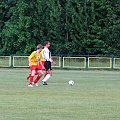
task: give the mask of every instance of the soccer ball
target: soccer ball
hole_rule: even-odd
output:
[[[71,80],[67,83],[69,83],[69,85],[73,86],[74,85],[74,81],[72,80]]]

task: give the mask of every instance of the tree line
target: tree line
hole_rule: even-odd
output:
[[[51,49],[52,53],[57,54],[111,54],[120,55],[120,0],[1,0],[0,5],[0,53],[5,54],[19,54],[23,53],[24,54],[32,52],[37,44],[42,43],[47,40],[51,42],[52,46]]]

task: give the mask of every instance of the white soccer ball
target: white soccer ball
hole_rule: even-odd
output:
[[[67,83],[69,83],[69,85],[73,86],[74,85],[74,81],[72,80],[71,80]]]

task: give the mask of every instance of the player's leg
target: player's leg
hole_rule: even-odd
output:
[[[45,61],[44,64],[45,69],[46,73],[45,72],[44,79],[45,77],[49,72],[49,62],[47,61]]]
[[[44,64],[46,71],[46,73],[44,79],[42,80],[43,84],[43,85],[47,85],[47,82],[51,76],[51,72],[52,74],[51,69],[52,71],[51,66],[51,62],[45,62],[45,66]]]
[[[45,77],[45,76],[50,72],[46,71],[44,75],[44,79]]]
[[[33,87],[32,82],[33,84],[33,79],[35,75],[35,72],[37,71],[33,70],[32,69],[31,74],[29,82],[29,86],[28,84],[29,87]]]
[[[32,82],[33,84],[33,79],[35,75],[36,70],[36,66],[31,66],[30,68],[31,72],[30,79],[29,78],[29,83],[28,87],[33,87]]]
[[[43,85],[48,85],[47,82],[51,76],[51,75],[47,70],[47,74],[42,81],[43,83]]]
[[[41,71],[41,66],[38,66],[38,71],[37,69],[38,75],[34,81],[34,83],[37,87],[39,85],[37,84],[40,79],[43,75],[44,74],[42,70]]]
[[[49,74],[52,76],[52,69],[51,68],[47,71],[46,72],[44,76],[44,79],[48,73]]]
[[[27,77],[27,79],[28,81],[31,75],[31,73],[29,73]],[[35,74],[36,75],[40,74],[36,71]]]
[[[44,73],[43,72],[45,68],[44,67],[44,61],[42,61],[42,65],[40,64],[37,68],[38,72],[37,70],[38,75],[34,82],[34,83],[37,87],[39,85],[37,84],[40,79],[43,75]]]

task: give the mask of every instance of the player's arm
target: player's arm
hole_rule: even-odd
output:
[[[32,63],[30,58],[28,56],[29,67],[32,66]]]
[[[52,64],[56,65],[56,63],[53,59],[51,56]]]
[[[55,60],[54,62],[52,58],[52,64],[56,65],[56,64]]]
[[[31,54],[28,58],[29,66],[32,66],[32,64],[31,60],[34,56],[35,55],[34,52],[32,53]]]

